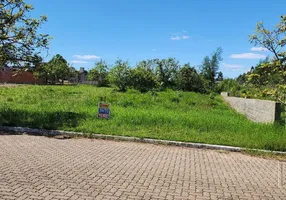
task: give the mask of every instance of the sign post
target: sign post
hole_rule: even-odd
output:
[[[106,103],[99,103],[98,106],[98,118],[105,119],[109,119],[110,117],[110,104]]]

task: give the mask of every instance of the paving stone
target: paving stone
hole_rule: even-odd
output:
[[[252,157],[238,153],[232,152],[224,154],[211,150],[149,144],[90,139],[75,139],[61,140],[38,136],[16,135],[0,135],[0,199],[135,199],[286,199],[286,185],[280,185],[286,182],[285,178],[286,170],[279,179],[278,161]]]

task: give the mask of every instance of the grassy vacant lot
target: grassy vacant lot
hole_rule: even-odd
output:
[[[99,88],[91,86],[20,86],[18,87],[0,87],[0,125],[19,126],[50,129],[56,129],[95,133],[120,135],[151,138],[228,145],[252,148],[286,151],[286,132],[284,126],[278,124],[274,125],[257,124],[249,121],[243,116],[230,109],[222,100],[220,96],[216,96],[212,98],[208,95],[203,95],[194,93],[169,91],[156,93],[151,93],[141,94],[133,90],[123,93],[117,92],[110,88]],[[97,105],[100,97],[107,96],[107,101],[111,103],[112,118],[109,120],[103,120],[97,119]]]

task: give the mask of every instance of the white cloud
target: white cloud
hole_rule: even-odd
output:
[[[190,37],[187,32],[188,31],[183,30],[183,31],[175,33],[171,33],[171,40],[185,40],[190,38]]]
[[[262,54],[248,53],[243,53],[241,54],[233,54],[229,57],[231,58],[238,59],[264,59],[268,56]]]
[[[171,36],[171,40],[181,40],[181,37],[179,36]]]
[[[235,70],[244,68],[245,66],[237,64],[232,64],[222,63],[222,64],[225,68]]]
[[[251,51],[270,51],[266,48],[262,47],[253,47],[252,46]]]
[[[182,39],[189,39],[189,36],[188,35],[184,35],[183,34]]]
[[[93,60],[98,59],[101,57],[94,55],[76,55],[72,56],[75,57],[76,59],[89,60]]]
[[[71,63],[74,64],[84,64],[89,63],[87,61],[77,60],[72,60]]]
[[[171,36],[171,40],[185,40],[191,38],[187,35],[184,35],[180,36]]]

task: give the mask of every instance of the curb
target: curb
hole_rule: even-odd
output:
[[[238,147],[220,145],[216,145],[199,143],[182,142],[176,141],[162,140],[156,139],[142,138],[123,136],[106,135],[100,134],[92,134],[90,137],[94,139],[99,139],[119,141],[123,141],[136,142],[154,144],[168,145],[173,146],[177,146],[193,148],[204,149],[217,150],[221,150],[233,152],[241,152],[246,150],[250,150],[268,153],[281,154],[286,155],[286,152],[276,151],[265,150],[255,149],[250,149]],[[32,135],[43,136],[58,136],[62,135],[77,136],[83,136],[87,133],[56,130],[36,129],[21,127],[16,127],[0,126],[0,131],[27,133]]]

